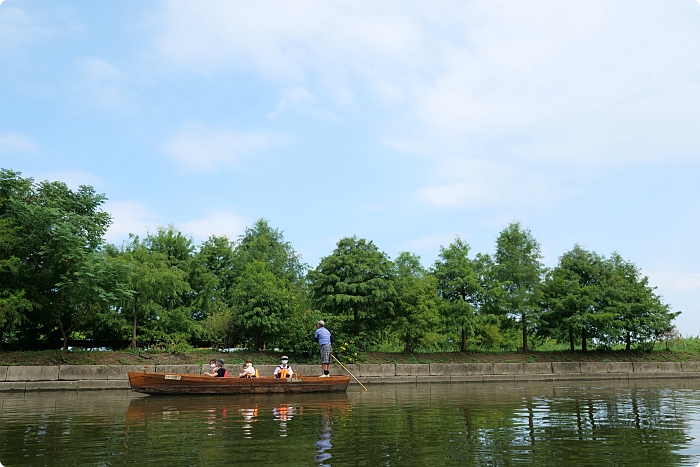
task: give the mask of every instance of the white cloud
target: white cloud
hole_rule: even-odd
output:
[[[275,138],[268,134],[252,132],[238,132],[230,129],[210,127],[199,123],[189,122],[178,133],[172,136],[163,144],[162,148],[165,154],[187,170],[198,172],[207,172],[212,171],[222,166],[236,166],[242,157],[271,144]]]
[[[538,205],[546,204],[552,201],[555,193],[563,194],[557,187],[558,182],[554,176],[547,177],[542,173],[521,166],[477,159],[455,158],[442,161],[436,165],[434,176],[441,180],[437,183],[419,188],[419,197],[426,203],[440,207],[480,207]]]
[[[0,54],[7,54],[16,59],[24,52],[26,46],[42,42],[57,36],[63,33],[81,30],[84,26],[76,20],[74,12],[71,8],[40,5],[44,8],[36,8],[28,2],[14,2],[0,7]]]
[[[10,131],[0,135],[0,154],[7,153],[21,152],[26,153],[35,153],[38,149],[36,144],[27,136],[18,132]]]
[[[276,109],[267,116],[269,119],[273,119],[284,111],[291,110],[298,110],[316,117],[336,121],[337,117],[330,111],[320,107],[318,101],[314,95],[304,88],[300,86],[295,86],[286,93],[284,98],[279,102]]]
[[[658,287],[660,291],[666,290],[685,291],[700,291],[700,273],[690,272],[681,272],[677,270],[652,270],[643,272],[649,277],[650,285]]]
[[[157,215],[150,210],[146,205],[140,203],[123,201],[121,202],[109,202],[104,205],[104,210],[112,216],[113,223],[108,230],[106,236],[107,241],[113,243],[119,243],[127,239],[129,234],[143,235],[150,231],[154,231],[160,223]]]
[[[209,2],[205,5],[183,2],[164,2],[153,43],[157,59],[168,66],[201,74],[244,69],[275,83],[296,84],[315,97],[334,101],[338,91],[364,106],[378,106],[383,114],[381,130],[386,141],[401,141],[412,153],[417,146],[433,158],[461,156],[465,147],[502,143],[504,154],[514,158],[568,164],[620,164],[697,157],[700,90],[700,40],[693,17],[697,10],[687,2],[638,1],[632,4],[601,1],[563,2],[555,0],[495,2],[489,1],[371,2],[340,1],[320,4],[308,0],[286,4]],[[280,110],[290,104],[283,99]]]
[[[208,73],[214,70],[245,68],[261,73],[270,80],[287,82],[293,80],[305,82],[310,69],[337,85],[340,77],[346,82],[352,82],[353,76],[379,77],[397,62],[412,64],[424,51],[420,44],[421,32],[407,15],[397,9],[398,2],[364,3],[349,2],[323,3],[308,1],[281,4],[269,2],[239,3],[216,1],[201,5],[165,2],[153,23],[156,34],[153,44],[154,50],[164,62],[183,68]],[[395,89],[391,79],[374,79],[376,88]]]
[[[125,112],[135,111],[136,107],[135,102],[127,88],[127,74],[120,68],[99,57],[84,57],[75,62],[80,75],[78,86],[75,90],[85,105],[114,111]]]
[[[73,190],[78,189],[80,185],[86,185],[95,186],[103,183],[103,179],[100,177],[89,172],[75,169],[64,169],[49,172],[36,177],[37,180],[59,181],[64,183]]]
[[[217,212],[200,219],[196,219],[177,223],[177,227],[185,234],[192,235],[195,239],[204,240],[212,235],[225,236],[232,240],[244,233],[247,222],[244,218],[228,212]]]

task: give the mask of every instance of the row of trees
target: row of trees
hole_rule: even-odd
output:
[[[314,270],[309,268],[282,235],[261,218],[237,240],[214,235],[200,245],[171,226],[141,238],[134,236],[120,246],[106,244],[103,238],[111,217],[100,208],[106,198],[86,185],[74,192],[61,182],[36,182],[8,169],[0,173],[0,343],[30,350],[60,339],[65,349],[71,339],[129,342],[131,346],[159,345],[171,348],[189,345],[246,346],[258,349],[277,347],[289,352],[310,353],[315,349],[311,337],[316,320],[325,317],[339,340],[359,349],[427,350],[529,348],[529,341],[556,340],[586,350],[590,343],[607,346],[650,342],[671,331],[674,316],[635,265],[614,254],[606,258],[577,246],[562,255],[556,268],[544,269],[539,243],[518,223],[509,224],[497,237],[495,253],[470,255],[470,246],[459,238],[441,250],[432,267],[424,268],[418,255],[402,251],[393,261],[372,242],[355,237],[344,237]]]

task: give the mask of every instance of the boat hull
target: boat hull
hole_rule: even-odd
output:
[[[327,377],[305,376],[294,378],[277,378],[271,377],[249,378],[219,378],[202,375],[135,372],[129,372],[128,375],[132,391],[148,394],[246,394],[297,393],[334,392],[345,392],[349,383],[349,376],[343,375],[335,375]]]

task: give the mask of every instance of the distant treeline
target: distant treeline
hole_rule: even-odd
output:
[[[614,253],[607,258],[577,246],[562,255],[555,269],[544,268],[539,244],[528,230],[518,223],[509,224],[496,238],[495,253],[470,255],[470,246],[458,237],[441,251],[430,269],[423,268],[418,255],[403,251],[393,261],[371,241],[355,237],[345,237],[311,270],[279,231],[262,218],[237,239],[214,235],[199,245],[173,227],[161,228],[143,238],[133,235],[122,246],[107,244],[103,238],[112,218],[100,208],[107,198],[87,185],[73,191],[61,182],[37,182],[5,168],[0,172],[0,348],[38,349],[59,341],[66,347],[71,340],[121,342],[134,347],[156,347],[175,350],[197,345],[277,349],[306,354],[316,351],[312,337],[317,319],[325,319],[335,338],[336,349],[350,355],[358,351],[525,350],[559,341],[575,348],[626,346],[642,347],[674,332],[672,321],[678,314],[670,311],[635,265]]]

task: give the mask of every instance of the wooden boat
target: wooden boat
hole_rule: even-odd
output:
[[[290,378],[276,378],[272,376],[265,376],[257,378],[222,378],[191,374],[178,374],[152,373],[133,371],[128,373],[130,384],[133,391],[149,394],[254,394],[285,393],[346,392],[350,377],[346,375],[334,375],[326,377],[312,376],[305,376]]]

